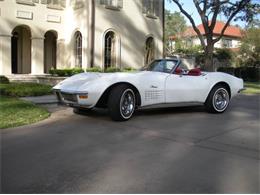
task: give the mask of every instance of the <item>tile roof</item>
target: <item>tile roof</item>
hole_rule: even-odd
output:
[[[224,34],[224,36],[227,36],[237,38],[242,38],[242,30],[238,27],[230,25],[229,25],[225,31]],[[220,21],[217,21],[215,27],[213,31],[213,34],[216,36],[220,35],[222,30],[224,27],[225,23]],[[197,36],[196,32],[194,31],[192,27],[188,27],[186,31],[180,36],[184,37],[193,36]],[[202,35],[205,35],[205,31],[203,25],[201,24],[197,26]],[[174,39],[177,37],[175,36],[170,36],[170,39]]]

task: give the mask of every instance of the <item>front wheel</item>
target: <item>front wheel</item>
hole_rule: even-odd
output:
[[[222,113],[226,110],[228,106],[230,101],[230,97],[229,93],[225,87],[223,86],[217,85],[219,86],[215,86],[211,91],[205,103],[205,106],[208,112],[213,113]]]
[[[127,85],[118,85],[111,90],[108,101],[108,108],[111,118],[116,121],[124,121],[129,120],[132,116],[135,110],[135,102],[136,102],[135,98],[135,94],[133,90]]]

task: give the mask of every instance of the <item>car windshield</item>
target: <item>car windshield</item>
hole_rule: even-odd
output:
[[[143,68],[143,70],[150,71],[159,72],[170,73],[175,66],[176,66],[177,62],[177,60],[156,60],[154,61],[149,65],[147,67]]]

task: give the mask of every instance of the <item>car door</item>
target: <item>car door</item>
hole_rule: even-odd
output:
[[[139,72],[138,79],[137,83],[138,82],[137,86],[139,86],[140,93],[142,101],[142,106],[146,106],[150,105],[157,104],[165,103],[165,81],[169,74],[166,73],[156,72],[145,71],[140,73]]]
[[[205,75],[196,76],[184,75],[170,74],[166,79],[165,87],[165,91],[166,103],[175,103],[196,102],[204,102],[208,92],[209,84],[207,80],[207,76]]]

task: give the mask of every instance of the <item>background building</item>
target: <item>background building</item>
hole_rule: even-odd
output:
[[[163,53],[163,14],[164,4],[163,0],[0,0],[0,74],[6,75],[15,74],[41,74],[48,73],[51,68],[67,68],[78,67],[85,68],[94,66],[98,66],[103,68],[112,67],[140,67],[148,63],[153,59],[162,57]]]
[[[239,48],[240,44],[240,42],[243,36],[242,31],[239,27],[230,25],[231,26],[228,26],[221,40],[214,45],[215,48],[227,48],[235,50]],[[188,27],[184,33],[178,36],[181,39],[187,47],[189,47],[201,45],[200,39],[198,37],[196,33],[192,27]],[[215,38],[219,36],[221,32],[225,25],[225,23],[220,21],[217,21],[215,27],[213,31]],[[174,35],[170,37],[172,47],[173,51],[175,47],[175,41],[177,37],[176,35]],[[205,35],[205,31],[203,25],[201,24],[197,26],[199,30],[202,35]]]

